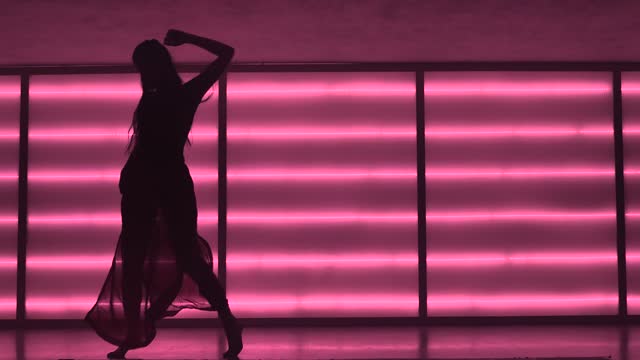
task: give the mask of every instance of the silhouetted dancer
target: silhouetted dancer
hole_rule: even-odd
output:
[[[193,182],[184,158],[183,151],[197,109],[203,96],[224,73],[234,54],[234,49],[219,42],[173,29],[168,31],[164,40],[165,45],[176,46],[188,43],[201,47],[218,56],[203,72],[184,84],[178,74],[167,48],[155,39],[143,41],[134,50],[132,60],[140,74],[143,93],[134,114],[131,128],[135,131],[128,145],[129,157],[120,174],[120,182],[122,227],[111,268],[95,305],[84,318],[103,339],[119,347],[108,355],[109,358],[123,358],[128,350],[147,346],[156,336],[155,322],[164,317],[173,316],[184,308],[217,311],[225,332],[229,349],[223,354],[227,358],[236,358],[242,348],[242,327],[230,311],[225,292],[214,273],[211,247],[197,232],[197,209]]]

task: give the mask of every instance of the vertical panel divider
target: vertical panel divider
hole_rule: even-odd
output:
[[[226,289],[227,282],[226,269],[227,235],[227,140],[227,75],[223,74],[218,82],[219,86],[218,105],[218,222],[217,226],[218,232],[218,241],[217,245],[218,251],[218,275],[221,285]]]
[[[627,300],[626,249],[626,233],[625,204],[624,177],[624,157],[623,136],[622,109],[621,72],[617,70],[613,72],[613,110],[614,140],[615,176],[616,205],[617,253],[618,279],[618,314],[622,320],[626,320],[628,315]]]
[[[26,317],[26,262],[27,240],[27,204],[28,184],[27,180],[28,160],[28,138],[29,116],[29,81],[30,79],[28,74],[22,74],[20,84],[20,122],[19,145],[18,186],[18,218],[17,241],[17,282],[16,305],[16,318],[19,328],[23,328]]]
[[[419,318],[427,318],[427,297],[426,270],[427,272],[426,259],[427,254],[426,245],[426,186],[425,163],[425,111],[424,88],[424,71],[419,69],[416,73],[416,121],[417,157],[417,204],[418,226],[418,251],[419,311]]]

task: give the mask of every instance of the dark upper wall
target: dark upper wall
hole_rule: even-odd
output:
[[[216,1],[210,0],[90,0],[0,0],[0,37],[3,48],[0,58],[0,64],[128,63],[132,49],[144,38],[162,38],[167,28],[174,27],[231,43],[237,49],[235,62],[267,61],[298,61],[303,62],[346,61],[549,60],[640,60],[640,46],[635,46],[635,39],[640,30],[640,1],[634,0],[361,0],[281,0],[277,1],[241,0]],[[205,61],[211,57],[201,50],[185,47],[171,50],[176,61]]]

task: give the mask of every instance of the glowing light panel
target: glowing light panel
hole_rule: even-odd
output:
[[[17,269],[16,264],[18,224],[17,220],[18,208],[18,178],[19,146],[20,116],[20,76],[0,76],[0,259],[8,259],[0,261],[0,319],[15,319],[16,313],[16,289]]]
[[[228,79],[228,165],[229,182],[228,239],[228,285],[230,302],[242,316],[266,317],[327,316],[416,316],[418,307],[417,290],[415,187],[415,76],[410,73],[301,73],[251,74],[231,73]],[[261,253],[265,254],[257,264],[253,260]],[[353,256],[359,252],[373,255]]]
[[[612,89],[611,75],[607,73],[566,73],[449,72],[425,74],[426,182],[427,220],[427,254],[460,254],[444,258],[427,258],[427,313],[433,316],[478,316],[615,314],[617,309],[613,129],[611,109]],[[628,128],[628,136],[635,136],[637,127]],[[636,176],[636,168],[629,168],[629,176]]]
[[[110,262],[96,259],[96,253],[113,255],[121,228],[119,180],[120,172],[128,157],[125,152],[132,116],[141,94],[140,80],[134,74],[74,75],[32,76],[30,82],[29,168],[28,175],[29,193],[27,281],[27,318],[83,318],[88,308],[73,305],[73,297],[83,294],[89,299],[95,300],[106,277]],[[217,209],[217,85],[206,96],[213,94],[211,99],[201,104],[194,120],[195,133],[190,136],[192,146],[185,146],[185,160],[192,169],[200,213],[199,233],[210,242],[215,253],[217,210],[212,213],[206,209]],[[64,254],[63,261],[75,257],[85,260],[78,262],[42,262],[43,254]],[[38,299],[48,299],[49,309],[38,309]],[[202,312],[199,317],[211,317],[215,314]],[[182,74],[186,81],[196,74]],[[93,271],[77,271],[85,267]],[[89,265],[86,260],[97,261]]]

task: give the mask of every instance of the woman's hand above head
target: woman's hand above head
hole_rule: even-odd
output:
[[[178,46],[187,43],[189,40],[191,35],[185,32],[178,30],[174,29],[170,29],[165,36],[163,43],[168,46]]]

